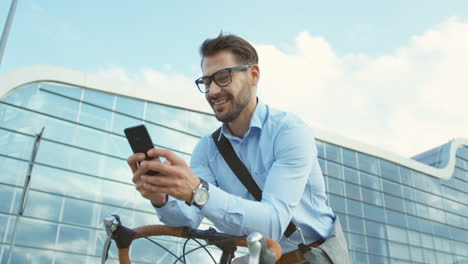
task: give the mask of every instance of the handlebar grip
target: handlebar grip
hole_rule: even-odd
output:
[[[136,232],[140,233],[145,236],[166,236],[183,237],[184,231],[187,227],[172,227],[164,225],[145,225],[147,226],[142,226],[132,229]],[[275,262],[281,257],[281,247],[278,242],[270,239],[266,238],[266,248],[272,250],[275,254]],[[129,250],[131,245],[127,248],[119,248],[118,251],[119,262],[122,264],[131,264],[129,254]],[[235,240],[234,244],[238,246],[247,247],[247,240]],[[135,234],[132,240],[138,239],[142,237],[141,235]]]

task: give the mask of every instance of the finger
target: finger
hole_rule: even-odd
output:
[[[134,172],[138,169],[138,162],[140,162],[144,160],[145,159],[145,155],[142,153],[137,153],[132,155],[127,159],[128,166],[129,165],[131,168],[133,173]]]
[[[154,171],[160,174],[168,176],[174,176],[178,175],[178,168],[177,168],[166,162],[162,163],[158,160],[153,161],[154,160],[148,161],[143,162],[137,172],[140,176],[147,173],[147,171]]]
[[[148,155],[152,157],[154,156],[157,157],[163,157],[171,163],[175,165],[185,164],[185,161],[179,157],[173,152],[169,150],[165,149],[157,148],[155,148],[148,151]]]
[[[142,183],[146,183],[154,186],[161,187],[168,187],[177,185],[175,184],[173,179],[164,175],[158,174],[160,175],[154,176],[147,176],[145,175],[141,177]]]

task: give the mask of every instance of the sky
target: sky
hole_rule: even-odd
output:
[[[259,52],[261,76],[258,91],[259,99],[276,108],[296,113],[312,126],[404,156],[410,157],[458,137],[468,138],[468,1],[460,0],[437,1],[433,0],[359,1],[253,1],[161,1],[85,0],[79,1],[19,0],[0,70],[0,74],[31,65],[52,65],[94,74],[113,79],[138,81],[155,88],[146,93],[167,93],[164,97],[173,96],[183,104],[190,101],[198,109],[210,111],[202,95],[197,90],[192,81],[201,75],[198,47],[207,38],[213,38],[221,32],[236,34],[251,42]],[[0,25],[4,25],[11,1],[0,1]]]

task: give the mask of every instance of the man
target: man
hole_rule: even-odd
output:
[[[302,243],[302,235],[306,244],[320,245],[334,230],[335,216],[326,203],[324,180],[318,163],[315,142],[310,128],[301,120],[293,114],[279,111],[264,104],[257,99],[257,87],[260,77],[260,70],[257,53],[252,45],[237,36],[220,34],[217,38],[205,40],[200,49],[202,60],[201,65],[204,76],[196,80],[199,90],[204,93],[217,119],[223,123],[220,136],[216,139],[209,135],[203,137],[194,149],[190,166],[172,152],[164,149],[152,149],[147,154],[155,159],[144,162],[145,156],[140,153],[132,156],[127,160],[134,173],[133,179],[137,190],[153,204],[162,222],[174,226],[188,226],[197,227],[205,216],[221,231],[235,235],[244,235],[254,232],[260,232],[266,237],[279,241],[284,253],[291,252],[282,258],[283,263],[303,263],[304,257],[298,250],[297,244]],[[238,156],[243,162],[262,191],[262,201],[256,201],[239,180],[224,160],[217,148],[214,140],[218,140],[223,136],[229,140]],[[314,254],[324,263],[331,263],[332,253],[315,250]],[[283,234],[291,221],[302,230],[293,233],[289,239]],[[146,175],[149,170],[158,172],[153,176]],[[165,161],[161,162],[159,157],[163,157]]]

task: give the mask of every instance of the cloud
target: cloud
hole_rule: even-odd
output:
[[[372,57],[366,53],[338,55],[325,38],[306,32],[299,33],[287,53],[272,44],[254,43],[260,56],[261,78],[258,88],[259,97],[265,102],[275,107],[296,113],[313,126],[322,128],[329,131],[409,157],[446,142],[454,137],[468,137],[468,116],[466,108],[468,95],[468,49],[468,23],[461,22],[456,18],[451,18],[438,25],[410,38],[405,46],[399,48],[390,53]],[[188,87],[193,88],[193,80],[182,75],[173,73],[169,74],[146,68],[132,74],[118,67],[112,67],[100,72],[122,80],[138,80],[150,84],[166,98],[177,98],[179,105],[206,111],[211,111],[202,97],[186,96]],[[165,65],[165,69],[171,69],[170,65]]]
[[[468,24],[460,22],[454,17],[437,26],[411,38],[406,45],[389,54],[378,56],[369,56],[365,54],[347,54],[340,57],[323,38],[314,36],[307,32],[300,33],[295,40],[295,48],[293,54],[287,54],[272,45],[256,44],[261,60],[262,80],[259,86],[259,95],[267,102],[274,106],[297,113],[311,124],[336,133],[407,156],[411,156],[424,151],[458,136],[468,137],[468,116],[466,108],[468,95],[468,76],[465,72],[468,66]]]

